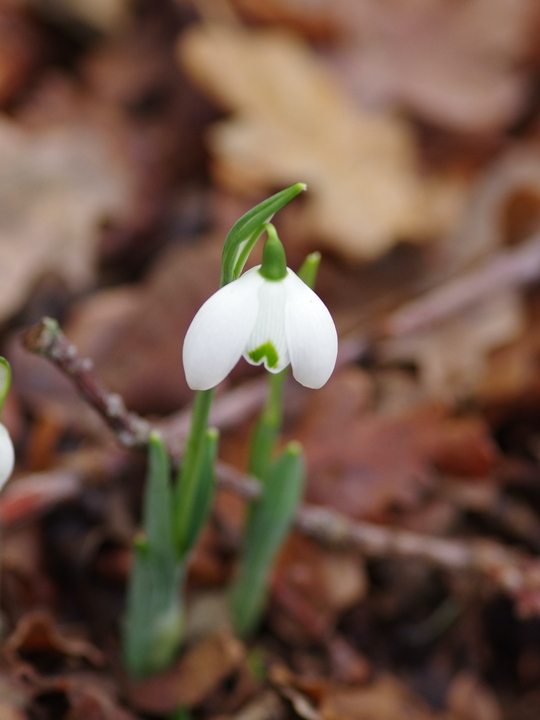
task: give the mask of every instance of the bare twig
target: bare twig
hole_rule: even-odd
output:
[[[477,268],[443,284],[435,289],[408,303],[392,313],[385,323],[384,334],[391,337],[398,337],[419,331],[435,324],[485,298],[509,288],[522,286],[538,278],[540,274],[540,236],[536,235],[516,249],[499,251]]]
[[[29,328],[23,336],[23,345],[29,351],[42,355],[54,363],[72,381],[82,398],[99,413],[113,431],[121,444],[127,447],[146,446],[151,428],[150,424],[138,415],[128,412],[120,395],[108,392],[92,373],[92,361],[87,358],[80,358],[75,346],[70,343],[60,328],[56,320],[44,317],[41,322]]]
[[[480,541],[462,541],[438,538],[365,522],[354,521],[330,509],[305,504],[298,512],[295,522],[296,528],[306,535],[326,545],[337,549],[346,548],[357,549],[367,556],[378,557],[394,556],[422,558],[436,565],[452,571],[468,571],[490,580],[517,600],[523,613],[540,614],[540,560],[506,548],[494,542]],[[131,447],[142,447],[146,445],[151,425],[135,414],[128,412],[119,396],[108,393],[92,374],[90,361],[79,357],[75,347],[69,343],[55,321],[46,319],[30,328],[24,336],[24,345],[28,350],[41,354],[52,362],[70,378],[85,401],[97,410],[114,432],[121,443]],[[217,481],[220,487],[229,489],[249,500],[257,499],[261,490],[257,480],[241,473],[225,463],[218,462],[216,466]]]

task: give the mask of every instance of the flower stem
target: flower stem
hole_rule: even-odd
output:
[[[189,550],[185,546],[191,524],[192,513],[196,510],[193,506],[197,493],[197,487],[204,454],[209,414],[212,402],[214,389],[196,392],[192,413],[190,430],[175,489],[175,531],[177,546],[182,554]]]
[[[249,463],[249,471],[255,478],[264,479],[272,457],[277,437],[281,427],[283,411],[283,394],[284,386],[289,370],[286,368],[279,373],[269,375],[269,392],[265,406],[255,428],[252,439]]]

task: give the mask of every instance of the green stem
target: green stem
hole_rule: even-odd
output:
[[[283,411],[283,394],[285,382],[289,371],[286,367],[282,372],[269,375],[269,392],[265,406],[255,428],[252,440],[249,464],[249,470],[252,475],[260,479],[264,479],[271,461],[277,437],[281,427]]]
[[[185,449],[184,454],[175,489],[175,527],[177,544],[179,548],[183,548],[190,525],[190,519],[193,509],[193,503],[196,496],[197,484],[204,451],[204,446],[209,414],[213,397],[214,389],[198,391],[195,396],[192,413],[190,430]]]

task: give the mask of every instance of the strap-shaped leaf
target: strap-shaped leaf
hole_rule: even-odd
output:
[[[301,446],[295,441],[287,446],[279,459],[273,463],[264,481],[263,494],[251,507],[244,539],[244,546],[240,567],[231,592],[231,614],[234,627],[237,633],[242,636],[248,635],[255,629],[264,608],[270,574],[274,560],[285,539],[302,498],[305,472],[304,461]]]
[[[264,231],[264,224],[270,220],[276,212],[286,205],[297,195],[307,187],[304,183],[296,183],[272,196],[253,208],[240,218],[233,226],[226,239],[222,256],[221,286],[228,284],[239,277],[253,247]]]
[[[142,522],[147,544],[152,551],[165,557],[174,557],[173,508],[173,497],[171,483],[171,468],[169,456],[163,440],[158,432],[154,431],[150,434],[148,446],[148,467],[142,516]]]
[[[0,356],[0,413],[1,413],[6,397],[10,387],[11,381],[11,370],[10,365],[6,359]]]
[[[214,464],[218,446],[219,434],[215,428],[211,428],[206,431],[203,442],[201,460],[195,484],[195,491],[190,515],[188,519],[188,526],[179,549],[180,557],[184,558],[194,545],[200,532],[206,521],[210,510],[215,487],[214,482]]]
[[[141,676],[155,673],[168,667],[174,658],[182,639],[184,624],[184,613],[181,596],[182,591],[181,586],[184,570],[182,563],[168,560],[150,548],[145,538],[141,538],[135,545],[134,559],[129,584],[123,636],[123,653],[126,666],[132,675]]]
[[[179,646],[183,629],[183,611],[179,585],[183,575],[183,567],[176,554],[173,529],[173,508],[169,457],[163,440],[156,431],[150,434],[148,449],[148,467],[142,518],[144,531],[135,543],[133,564],[128,591],[123,643],[124,658],[129,671],[135,675],[144,675],[156,672],[169,666]]]

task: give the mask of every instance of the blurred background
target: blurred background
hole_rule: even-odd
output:
[[[199,717],[318,718],[325,720],[393,720],[406,714],[412,720],[537,720],[540,711],[540,264],[540,5],[531,0],[0,0],[0,351],[13,365],[13,386],[2,416],[17,446],[17,470],[0,501],[3,530],[2,564],[3,652],[0,664],[0,716],[9,720],[120,720],[167,717],[180,704]],[[194,629],[187,652],[170,677],[138,686],[127,684],[118,659],[118,633],[131,545],[139,518],[144,456],[120,448],[113,435],[55,366],[22,348],[21,333],[45,316],[54,317],[106,387],[123,398],[128,409],[148,417],[182,440],[191,399],[180,364],[183,338],[197,307],[218,288],[222,243],[233,222],[263,198],[299,180],[309,188],[274,218],[293,270],[315,249],[323,255],[317,290],[334,315],[341,341],[338,368],[327,386],[317,393],[289,384],[285,434],[304,443],[308,461],[307,501],[344,513],[369,528],[418,533],[420,551],[393,548],[335,552],[296,531],[286,545],[275,573],[268,613],[254,648],[244,646],[219,624],[242,521],[243,501],[231,490],[219,491],[214,517],[193,559],[189,587]],[[220,390],[223,461],[240,473],[245,469],[248,436],[263,395],[262,374],[242,361]],[[437,537],[471,553],[459,569],[429,543]],[[500,564],[469,560],[484,540],[500,554]]]

